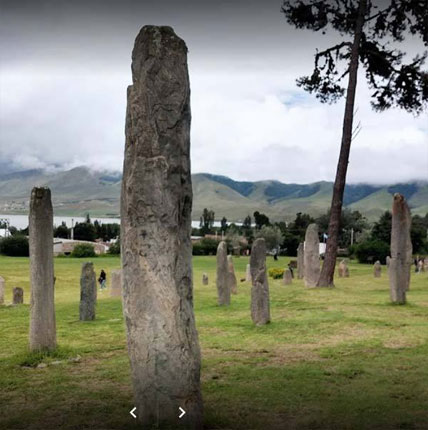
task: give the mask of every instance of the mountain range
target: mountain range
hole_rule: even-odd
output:
[[[248,181],[236,181],[228,177],[204,173],[192,174],[194,198],[192,219],[197,220],[205,207],[214,210],[217,220],[224,216],[230,221],[240,221],[257,210],[266,214],[273,220],[292,220],[299,211],[316,216],[326,212],[330,205],[333,183],[324,181],[307,184],[286,184],[278,181],[270,180],[252,182]],[[81,216],[89,212],[93,216],[118,216],[121,179],[121,172],[104,172],[94,171],[86,167],[78,167],[65,171],[48,171],[37,169],[0,174],[0,213],[27,213],[31,187],[44,185],[51,187],[55,214]],[[393,193],[399,192],[405,196],[414,214],[425,215],[428,211],[428,181],[417,181],[413,182],[387,185],[351,184],[346,186],[344,198],[345,207],[360,211],[370,220],[376,220],[382,212],[391,208]]]

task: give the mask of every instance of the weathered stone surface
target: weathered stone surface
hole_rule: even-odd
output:
[[[18,287],[14,287],[13,290],[13,299],[12,303],[15,305],[24,303],[24,292],[22,288]]]
[[[266,270],[266,246],[264,238],[258,238],[253,242],[250,261],[252,281],[251,300],[251,315],[253,322],[257,325],[263,325],[270,322],[270,304],[268,280]]]
[[[341,277],[349,277],[349,268],[348,268],[346,260],[342,260],[339,264],[338,269],[338,276]]]
[[[218,244],[217,253],[217,264],[216,283],[218,295],[218,304],[221,306],[230,304],[230,298],[231,292],[229,287],[228,276],[227,248],[226,242],[222,241]]]
[[[51,191],[47,188],[39,188],[35,187],[32,191],[30,200],[29,229],[30,273],[31,294],[29,342],[31,351],[42,350],[53,350],[56,346],[56,329],[54,295],[54,275],[53,252],[53,214],[51,198]]]
[[[318,281],[320,273],[319,250],[319,245],[318,228],[316,224],[310,224],[307,228],[305,236],[304,253],[304,282],[307,287],[315,287]]]
[[[374,267],[374,277],[376,278],[380,278],[381,276],[382,269],[380,261],[376,261],[374,264],[373,269]]]
[[[122,270],[120,269],[116,269],[118,270],[113,270],[111,273],[111,283],[110,296],[113,297],[118,297],[122,296]]]
[[[246,282],[250,282],[252,281],[251,274],[251,268],[250,264],[247,264],[246,269],[246,273],[245,280]]]
[[[190,94],[187,64],[187,48],[184,41],[178,37],[170,27],[144,26],[137,37],[132,54],[132,73],[133,85],[129,87],[125,130],[126,140],[121,200],[121,226],[123,305],[126,326],[137,419],[143,428],[185,428],[200,429],[202,425],[202,400],[200,388],[200,351],[193,310],[192,250],[190,234],[191,230],[192,190],[190,164]],[[181,420],[177,417],[179,405],[187,411]]]
[[[300,242],[297,251],[297,278],[299,279],[303,279],[304,275],[304,244]]]
[[[387,269],[389,269],[390,263],[390,256],[387,256],[386,259],[386,263]]]
[[[234,269],[233,260],[232,254],[227,256],[228,270],[228,281],[229,287],[231,294],[236,294],[238,293],[237,288],[237,281]]]
[[[411,222],[411,216],[410,211],[404,197],[396,192],[393,199],[392,214],[391,245],[391,256],[389,269],[390,297],[392,302],[403,304],[406,302],[406,292],[409,288],[411,266],[412,260],[412,245],[410,236]]]
[[[290,269],[285,269],[283,276],[283,284],[286,285],[292,284],[292,275]]]
[[[80,304],[79,308],[80,318],[81,321],[90,321],[95,319],[95,312],[97,297],[97,293],[96,276],[92,262],[86,262],[82,264],[80,283]]]
[[[0,276],[0,305],[2,305],[4,304],[5,286],[5,282],[4,278]]]
[[[202,280],[203,285],[208,285],[209,283],[209,279],[207,274],[205,273],[203,273]]]

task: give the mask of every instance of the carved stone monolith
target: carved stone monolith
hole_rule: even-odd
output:
[[[31,288],[30,325],[29,342],[31,351],[56,349],[56,329],[54,295],[54,275],[53,252],[53,213],[50,189],[34,187],[32,191],[30,201],[29,224],[30,281]]]
[[[299,243],[299,245],[297,251],[297,278],[299,279],[303,279],[304,275],[304,243]]]
[[[207,274],[208,273],[203,273],[202,280],[203,285],[208,285],[209,283],[209,278]]]
[[[251,300],[251,317],[255,325],[263,325],[270,322],[270,304],[268,280],[266,270],[266,246],[264,238],[258,238],[253,242],[250,261],[252,281]]]
[[[190,92],[187,62],[187,48],[185,42],[176,35],[171,27],[144,26],[136,38],[132,56],[132,85],[127,88],[126,139],[121,199],[121,241],[123,308],[126,326],[137,420],[142,428],[202,428],[202,400],[200,386],[201,357],[193,310],[192,254],[191,231],[192,189],[190,163]],[[187,413],[179,419],[179,406]]]
[[[382,267],[380,262],[379,260],[375,262],[373,268],[374,272],[374,276],[375,278],[379,278],[381,277]]]
[[[391,240],[391,255],[389,269],[390,295],[391,301],[394,303],[404,304],[406,301],[406,292],[409,288],[412,257],[412,244],[410,235],[411,225],[411,214],[405,199],[401,194],[397,193],[393,196],[392,217]]]
[[[237,288],[237,281],[234,269],[233,260],[232,254],[227,256],[228,270],[228,281],[229,287],[231,294],[236,294],[238,293]]]
[[[284,285],[288,285],[292,284],[292,275],[290,269],[285,269],[283,275],[283,283]]]
[[[5,282],[4,278],[0,276],[0,305],[2,305],[4,304],[5,286]]]
[[[18,287],[14,287],[13,290],[13,296],[12,303],[15,305],[24,303],[24,291],[22,288]]]
[[[121,297],[122,295],[122,270],[120,269],[116,269],[111,272],[111,283],[110,296],[113,297]]]
[[[338,276],[341,277],[349,277],[349,271],[346,260],[343,260],[339,263],[338,268]]]
[[[228,274],[227,248],[226,241],[221,241],[218,246],[217,251],[216,259],[217,263],[216,282],[217,289],[218,295],[218,304],[221,306],[230,304],[230,298],[231,292],[229,287]]]
[[[82,264],[80,283],[80,300],[79,313],[81,321],[90,321],[95,320],[95,312],[97,297],[97,291],[96,276],[92,262],[86,262]]]
[[[315,223],[308,225],[305,236],[304,251],[304,282],[307,287],[315,287],[318,281],[320,273],[319,250],[319,246],[318,227]]]
[[[246,282],[250,282],[252,281],[251,274],[251,268],[250,264],[247,264],[246,269],[246,273],[245,280]]]

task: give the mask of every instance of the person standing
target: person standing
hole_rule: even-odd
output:
[[[106,289],[106,272],[102,269],[99,276],[98,281],[100,285],[100,291],[104,291],[102,290]]]

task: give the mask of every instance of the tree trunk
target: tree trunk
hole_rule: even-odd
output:
[[[344,117],[341,146],[333,192],[331,207],[327,242],[324,262],[317,285],[319,287],[328,287],[333,286],[337,251],[338,240],[345,184],[352,137],[355,95],[356,91],[360,44],[367,6],[367,0],[360,0],[359,7],[351,53],[349,69],[349,76]]]

